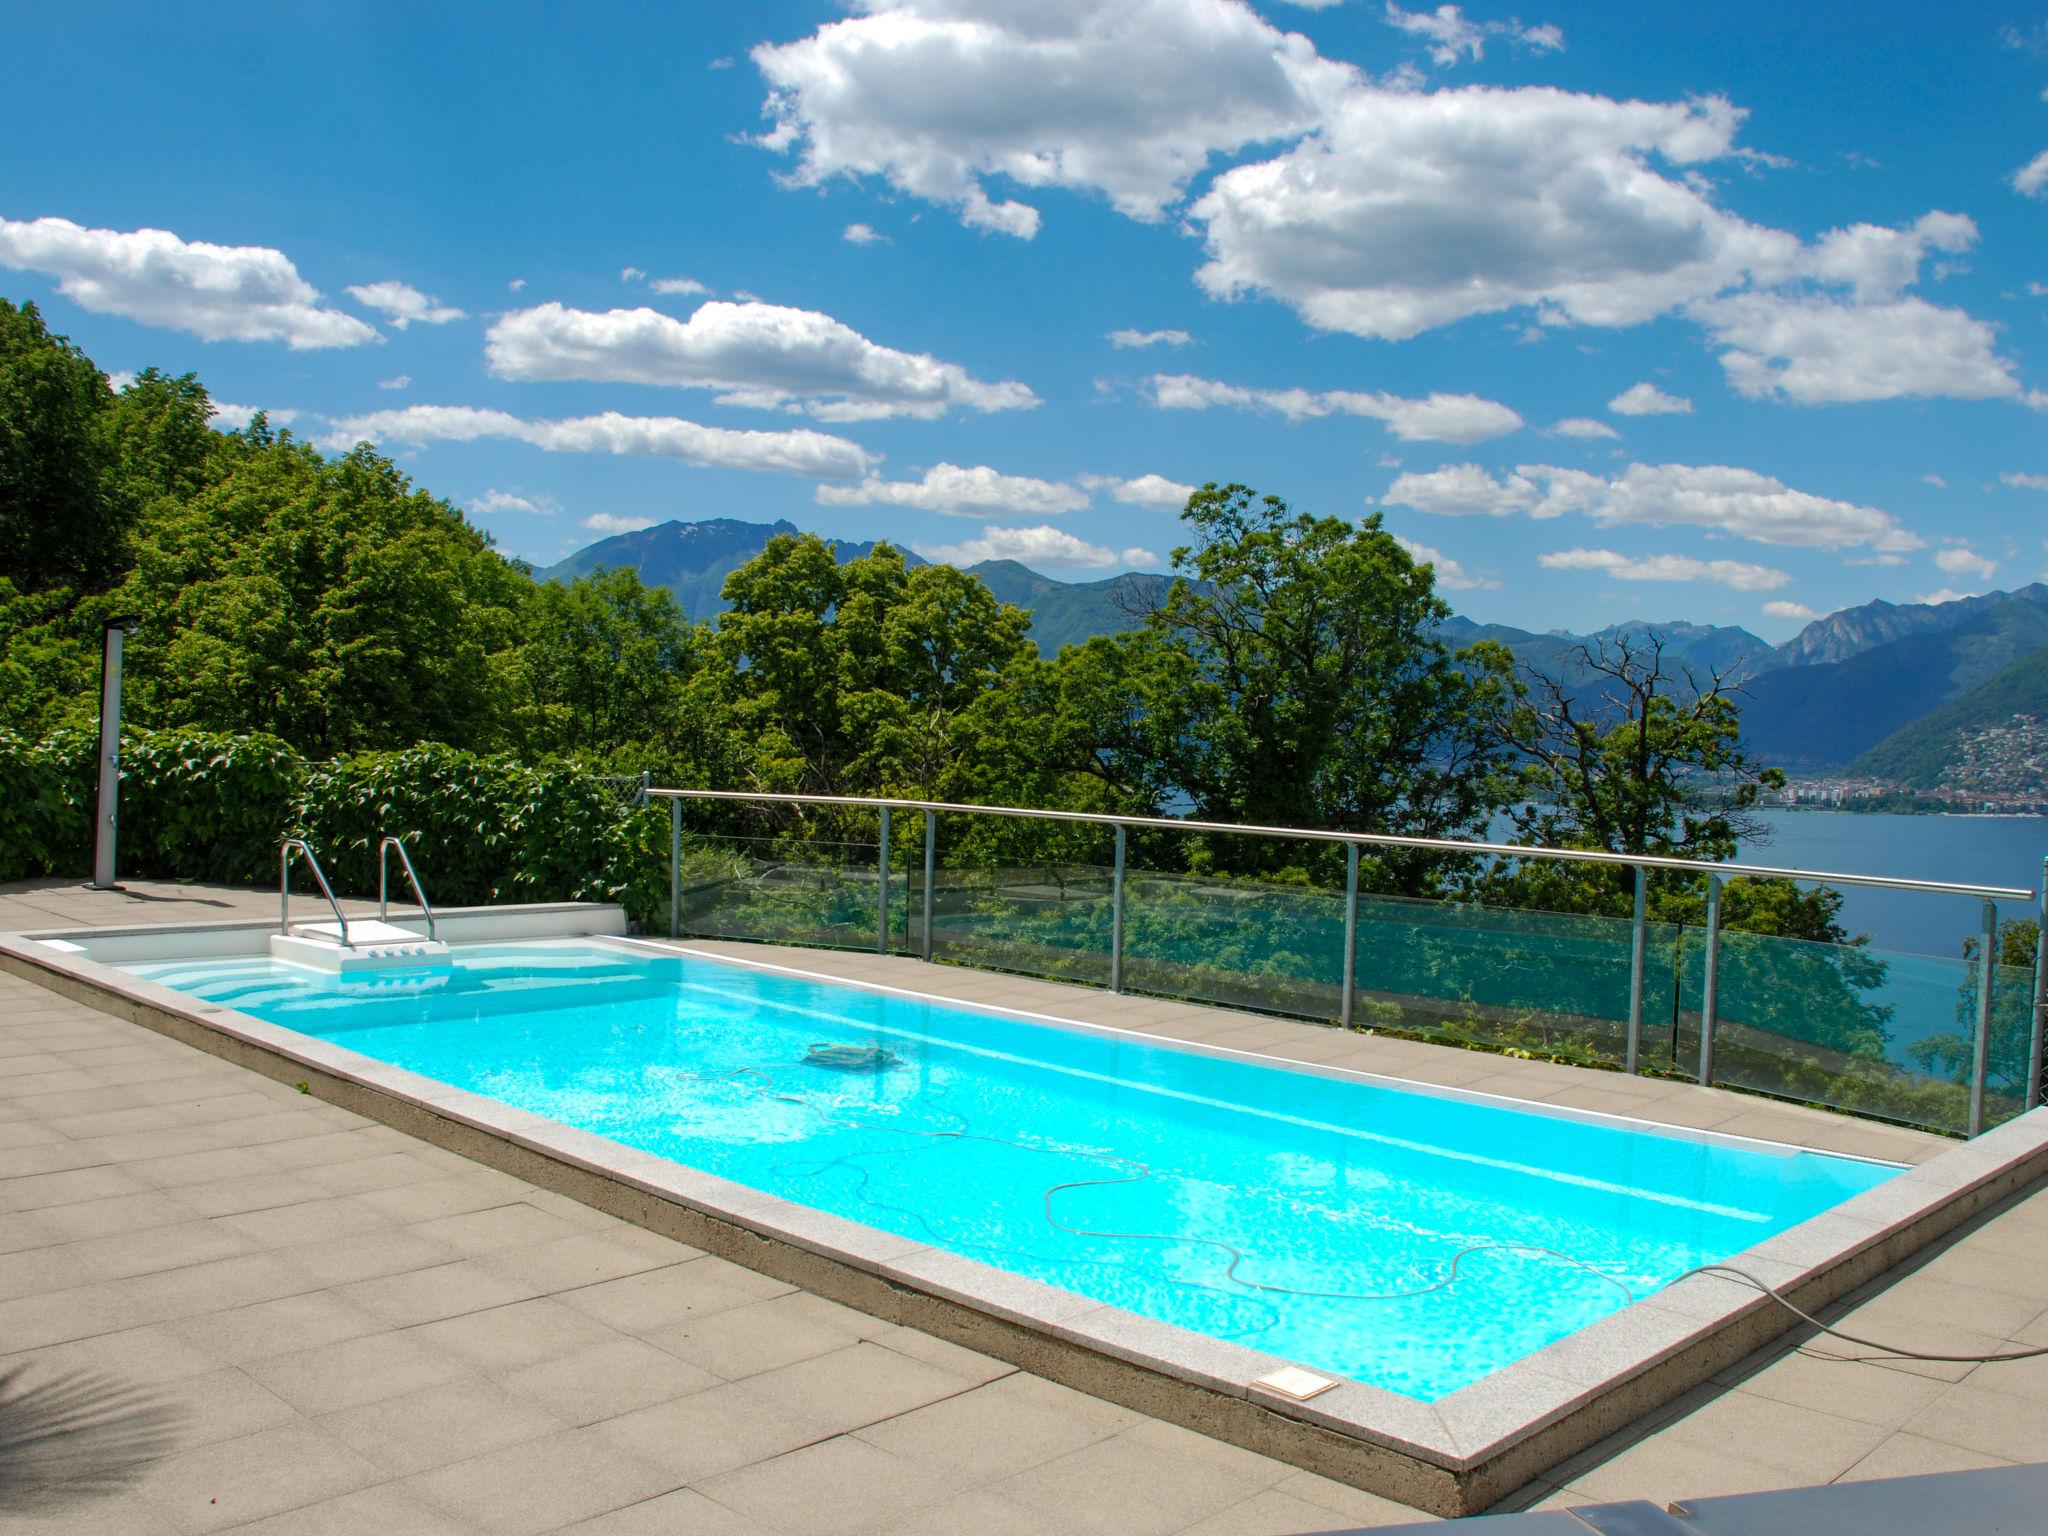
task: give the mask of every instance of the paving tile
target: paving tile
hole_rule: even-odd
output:
[[[1998,1391],[1967,1381],[1949,1389],[1902,1426],[1913,1435],[1950,1444],[1968,1450],[2013,1461],[2038,1461],[2048,1455],[2048,1402]]]
[[[573,1290],[701,1257],[700,1251],[637,1228],[616,1224],[599,1230],[582,1229],[552,1240],[498,1250],[483,1256],[478,1262],[546,1292]]]
[[[406,1480],[400,1487],[472,1526],[502,1536],[521,1536],[553,1530],[672,1491],[677,1481],[601,1438],[597,1429],[563,1431],[452,1464]]]
[[[647,1342],[615,1334],[607,1341],[505,1372],[499,1379],[507,1388],[526,1395],[566,1423],[579,1426],[614,1418],[715,1386],[719,1379],[700,1367],[684,1362]]]
[[[402,1328],[502,1306],[534,1296],[535,1288],[490,1270],[470,1258],[431,1268],[411,1270],[336,1287],[338,1297]]]
[[[440,1385],[330,1413],[317,1421],[319,1428],[346,1444],[389,1476],[403,1477],[557,1432],[570,1427],[536,1404],[487,1380],[460,1379]]]
[[[901,1518],[886,1522],[876,1530],[889,1536],[959,1536],[970,1532],[977,1536],[1063,1536],[1071,1527],[1039,1510],[1035,1510],[981,1489],[947,1497]]]
[[[1848,1469],[1885,1439],[1891,1428],[1742,1393],[1726,1394],[1671,1424],[1659,1437],[1660,1444],[1686,1443],[1712,1450],[1735,1449],[1742,1458],[1785,1470],[1804,1483],[1824,1483]]]
[[[972,1389],[975,1384],[948,1371],[862,1340],[841,1350],[751,1376],[746,1384],[764,1397],[840,1432],[882,1421]]]
[[[417,1223],[412,1230],[471,1258],[509,1248],[527,1247],[578,1234],[579,1229],[557,1217],[517,1200],[507,1203]]]
[[[2003,1459],[1901,1431],[1891,1436],[1844,1474],[1839,1481],[1860,1481],[1979,1469],[2010,1464]],[[2038,1451],[2025,1458],[2029,1461],[2039,1460]]]
[[[125,1171],[154,1187],[167,1188],[212,1183],[231,1178],[277,1174],[281,1171],[260,1148],[230,1147],[208,1147],[202,1150],[121,1159]],[[128,1143],[131,1137],[100,1137],[100,1145]],[[164,1138],[155,1134],[137,1139],[154,1142],[160,1149]]]
[[[9,1213],[61,1205],[66,1206],[149,1191],[149,1187],[116,1166],[96,1166],[84,1168],[0,1179],[0,1213]]]
[[[295,1409],[239,1369],[228,1365],[205,1373],[180,1376],[157,1386],[162,1400],[180,1415],[177,1439],[181,1449],[241,1438],[258,1432],[288,1426],[301,1419]]]
[[[1644,1499],[1661,1505],[1691,1497],[1761,1491],[1800,1486],[1811,1480],[1730,1450],[1687,1443],[1661,1435],[1642,1442],[1621,1456],[1574,1474],[1564,1488],[1576,1503],[1592,1503]]]
[[[0,1255],[0,1299],[31,1296],[67,1289],[101,1277],[69,1248],[44,1246]]]
[[[1250,1475],[1132,1440],[1127,1434],[1118,1434],[992,1485],[987,1491],[1064,1522],[1066,1530],[1113,1536],[1158,1536],[1215,1516],[1270,1486],[1278,1478]]]
[[[438,1386],[473,1374],[462,1361],[403,1333],[384,1332],[246,1362],[243,1368],[257,1381],[307,1415],[318,1416]]]
[[[19,1178],[29,1175],[68,1171],[107,1164],[109,1160],[92,1149],[88,1144],[66,1139],[59,1139],[0,1150],[0,1180]]]
[[[47,1206],[32,1214],[60,1240],[69,1241],[119,1234],[123,1235],[201,1218],[199,1212],[169,1193],[145,1189],[135,1193],[93,1198]]]
[[[792,1289],[714,1258],[701,1258],[557,1294],[559,1300],[623,1332],[643,1334],[737,1307]],[[763,1282],[773,1289],[763,1292]]]
[[[216,1222],[196,1220],[148,1228],[141,1232],[112,1234],[71,1243],[61,1251],[75,1258],[96,1277],[110,1280],[247,1255],[254,1245]]]
[[[857,1437],[918,1465],[937,1468],[965,1484],[992,1483],[1105,1439],[1136,1423],[1138,1416],[1035,1378],[1019,1375],[994,1382],[860,1429]]]
[[[1891,1429],[1902,1427],[1912,1416],[1946,1390],[1942,1382],[1912,1373],[1880,1369],[1859,1362],[1819,1358],[1801,1353],[1791,1353],[1736,1384],[1737,1392],[1813,1411],[1848,1418]]]
[[[215,1359],[235,1363],[294,1353],[384,1331],[383,1321],[323,1291],[307,1290],[289,1296],[185,1317],[161,1325],[164,1332]]]
[[[718,1385],[593,1425],[591,1433],[671,1475],[677,1483],[693,1482],[773,1457],[832,1436],[832,1428],[742,1383]]]
[[[778,1536],[778,1532],[759,1524],[691,1489],[683,1488],[635,1503],[565,1528],[561,1536],[686,1536]],[[972,1527],[955,1528],[955,1536],[961,1536]]]
[[[324,1239],[275,1249],[277,1256],[303,1273],[313,1285],[327,1287],[436,1267],[458,1261],[458,1255],[403,1228],[386,1228],[352,1232],[344,1243]]]
[[[234,1527],[236,1536],[366,1536],[473,1536],[474,1528],[390,1484],[377,1484],[265,1519]]]
[[[493,1376],[623,1338],[616,1331],[581,1312],[541,1296],[413,1327],[408,1333]]]
[[[316,1202],[328,1197],[329,1192],[297,1173],[263,1172],[232,1177],[179,1187],[178,1196],[185,1204],[207,1216],[220,1216]]]
[[[1422,1517],[1419,1512],[1395,1501],[1306,1471],[1291,1472],[1274,1486],[1276,1490],[1309,1504],[1342,1516],[1352,1525],[1367,1526],[1412,1522]],[[1520,1506],[1504,1500],[1505,1507],[1516,1508]]]
[[[803,1303],[816,1299],[799,1293],[743,1305],[646,1333],[647,1341],[724,1379],[737,1380],[846,1348],[864,1337],[835,1321],[815,1316]]]
[[[522,1187],[516,1179],[474,1166],[468,1172],[362,1193],[353,1197],[399,1223],[416,1223],[482,1210],[516,1200]]]
[[[840,1437],[698,1482],[698,1490],[718,1503],[769,1526],[826,1536],[863,1531],[894,1521],[959,1491],[954,1484],[854,1438]]]
[[[1185,1536],[1294,1536],[1328,1527],[1330,1511],[1275,1489],[1266,1489],[1212,1516],[1183,1528]],[[1388,1524],[1414,1521],[1422,1517],[1418,1511],[1391,1506],[1399,1514],[1353,1524]]]
[[[224,1363],[221,1358],[178,1337],[168,1326],[140,1326],[0,1356],[0,1369],[9,1370],[25,1366],[54,1373],[92,1373],[112,1377],[139,1388],[215,1371]]]
[[[292,1164],[303,1168],[307,1179],[337,1194],[354,1194],[409,1185],[441,1177],[443,1170],[404,1151],[373,1152],[369,1155]]]
[[[310,1428],[293,1425],[173,1454],[149,1464],[138,1480],[139,1490],[187,1533],[210,1532],[313,1505],[380,1480],[375,1467],[334,1440]]]

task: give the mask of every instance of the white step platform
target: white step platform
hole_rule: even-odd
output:
[[[360,971],[452,967],[452,958],[447,944],[387,922],[364,918],[347,923],[347,944],[343,943],[341,925],[331,922],[296,923],[289,934],[273,934],[268,941],[269,954],[275,959],[334,974]]]

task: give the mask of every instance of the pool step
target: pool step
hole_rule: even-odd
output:
[[[446,943],[381,920],[364,918],[347,922],[345,933],[340,923],[295,923],[290,934],[275,934],[267,941],[271,958],[338,975],[360,971],[452,967],[452,956]]]

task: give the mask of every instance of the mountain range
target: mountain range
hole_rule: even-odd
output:
[[[1878,600],[1820,617],[1776,647],[1740,627],[1636,620],[1584,635],[1561,630],[1541,633],[1453,617],[1442,626],[1443,638],[1460,647],[1486,638],[1505,644],[1523,665],[1580,694],[1599,686],[1584,662],[1586,648],[1656,632],[1668,663],[1703,677],[1711,673],[1738,687],[1745,740],[1761,758],[1800,773],[1840,770],[1932,788],[1968,735],[2027,713],[2048,719],[2048,586],[2037,583],[2012,592],[1994,592],[1937,604],[1896,604]],[[673,522],[600,540],[539,573],[542,579],[568,580],[604,567],[630,567],[648,584],[667,587],[692,619],[709,619],[724,607],[719,591],[727,575],[760,552],[771,537],[802,531],[786,520],[768,524],[720,518]],[[1087,638],[1127,630],[1164,595],[1171,578],[1137,571],[1079,583],[1057,580],[1007,559],[969,566],[1000,599],[1032,613],[1034,638],[1045,655]],[[827,540],[841,561],[865,556],[875,544]],[[927,563],[905,549],[906,563]]]

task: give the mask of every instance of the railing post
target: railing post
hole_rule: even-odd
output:
[[[890,845],[890,808],[884,804],[880,811],[880,830],[878,848],[878,924],[876,949],[878,953],[887,954],[889,945],[889,867]]]
[[[1984,926],[1979,955],[1980,969],[1979,990],[1970,1091],[1969,1136],[1977,1136],[1984,1128],[1985,1091],[1988,1074],[1990,1037],[1998,953],[1997,905],[1989,898],[1983,901]]]
[[[1639,864],[1635,867],[1631,951],[1631,974],[1626,1049],[1626,1071],[1633,1075],[1638,1071],[1641,1042],[1646,953],[1646,913],[1647,871]]]
[[[1721,906],[1722,884],[1719,876],[1711,874],[1708,878],[1704,968],[1698,1079],[1702,1086],[1711,1086],[1713,1081],[1715,1034],[1718,1018],[1718,975],[1720,958]]]
[[[1346,905],[1344,925],[1344,949],[1342,969],[1342,992],[1340,1008],[1340,1024],[1347,1029],[1353,1025],[1360,860],[1359,844],[1347,843]]]
[[[2048,1034],[2048,860],[2044,860],[2043,876],[2039,912],[2027,1088],[2024,1102],[2028,1109],[2038,1107],[2042,1101],[2042,1080],[2044,1069],[2044,1034]]]
[[[936,820],[934,812],[928,810],[924,813],[924,866],[923,871],[921,957],[926,962],[932,961],[933,949],[935,843]]]
[[[680,890],[681,886],[680,863],[682,835],[682,821],[681,800],[671,798],[671,804],[670,938],[680,937]]]
[[[1110,966],[1110,989],[1116,994],[1124,991],[1123,974],[1127,837],[1126,828],[1120,824],[1115,827],[1115,845],[1112,902],[1112,924]]]

